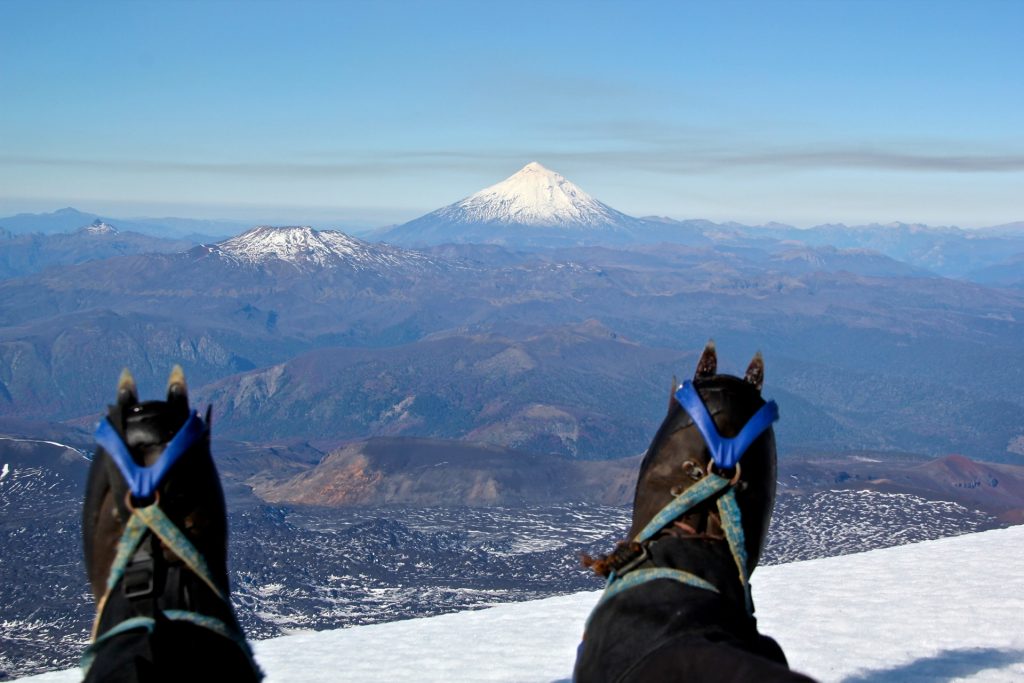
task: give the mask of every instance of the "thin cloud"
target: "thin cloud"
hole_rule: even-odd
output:
[[[854,168],[863,169],[969,173],[980,172],[1015,172],[1024,170],[1024,155],[911,154],[907,153],[869,150],[841,150],[823,149],[811,151],[787,151],[726,157],[716,161],[723,167],[767,166],[799,169],[812,168]]]
[[[314,161],[310,162],[213,162],[122,159],[88,159],[18,156],[0,156],[0,164],[12,166],[58,167],[142,173],[190,173],[248,177],[315,178],[404,175],[422,170],[465,172],[492,172],[496,164],[507,165],[511,170],[531,160],[538,160],[556,168],[560,165],[610,166],[677,175],[764,169],[802,171],[841,169],[938,173],[1012,173],[1024,171],[1024,154],[929,154],[866,148],[800,148],[737,153],[707,148],[695,149],[686,145],[666,146],[656,149],[569,150],[563,149],[534,149],[528,152],[501,150],[426,150],[402,152],[383,152],[371,160]]]
[[[624,166],[653,172],[686,175],[737,170],[775,169],[799,171],[809,170],[843,169],[937,173],[1010,173],[1024,171],[1024,155],[917,154],[887,151],[825,148],[816,150],[780,150],[756,153],[734,154],[703,150],[673,149],[649,150],[615,150],[576,152],[559,151],[543,157],[553,162],[581,163]]]
[[[97,169],[113,171],[167,173],[203,173],[223,175],[280,177],[289,176],[311,177],[351,176],[394,171],[394,163],[379,161],[334,162],[329,163],[237,162],[188,162],[157,160],[124,159],[120,160],[106,159],[85,160],[87,159],[0,156],[0,163],[16,166],[30,166]]]

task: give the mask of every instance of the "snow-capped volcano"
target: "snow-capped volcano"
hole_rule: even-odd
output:
[[[520,244],[544,244],[587,243],[599,241],[626,242],[639,221],[604,204],[558,173],[548,169],[536,162],[531,162],[505,180],[477,192],[462,200],[380,234],[380,239],[408,244],[428,244],[446,242],[482,242]]]
[[[290,264],[301,270],[332,267],[345,265],[357,270],[369,270],[406,265],[425,264],[428,260],[424,255],[384,245],[369,244],[338,231],[328,230],[320,231],[307,226],[295,226],[281,227],[259,226],[234,237],[207,248],[210,252],[217,253],[235,262],[256,265],[261,265],[276,261]]]
[[[94,222],[87,226],[80,228],[77,232],[81,234],[96,235],[116,235],[119,231],[113,226],[105,222],[101,219],[96,219]]]
[[[601,227],[621,222],[626,216],[595,199],[569,180],[536,162],[531,162],[505,180],[482,190],[461,201],[437,211],[434,215],[449,218],[452,222],[467,223],[509,223],[527,226],[564,227],[590,226]]]

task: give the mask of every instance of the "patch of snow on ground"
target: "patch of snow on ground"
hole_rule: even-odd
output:
[[[752,578],[760,627],[782,644],[793,667],[825,682],[876,683],[903,681],[1024,681],[1024,525],[863,553],[760,568]],[[300,633],[254,643],[256,655],[271,683],[335,681],[340,676],[349,681],[405,680],[426,681],[568,681],[583,624],[600,593],[589,592],[529,602],[505,604],[484,610],[330,631]],[[78,680],[77,670],[51,673],[23,680],[64,683]]]
[[[73,446],[54,441],[37,439],[20,438],[5,436],[0,436],[0,440],[12,441],[13,442],[38,443],[47,444],[67,449],[77,453],[81,455],[88,460],[89,458],[86,452]]]
[[[100,235],[114,235],[120,232],[113,226],[98,219],[90,225],[82,228],[78,231],[83,234]]]

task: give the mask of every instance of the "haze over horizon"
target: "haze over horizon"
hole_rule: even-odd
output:
[[[167,216],[371,227],[404,222],[495,184],[533,159],[561,173],[595,197],[626,214],[794,224],[902,222],[977,227],[1024,220],[1018,189],[1024,185],[1024,145],[1018,113],[1024,108],[1024,55],[1015,36],[1024,21],[1024,4],[999,2],[959,3],[804,2],[659,4],[525,3],[513,8],[454,2],[427,4],[76,3],[15,1],[0,4],[0,90],[9,104],[0,113],[0,214],[53,211],[64,206],[110,216]]]

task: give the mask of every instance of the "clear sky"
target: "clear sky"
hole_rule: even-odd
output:
[[[117,216],[170,215],[367,226],[404,221],[501,180],[532,159],[560,172],[603,201],[629,214],[798,224],[900,220],[975,226],[1024,220],[1024,1],[676,2],[222,2],[67,2],[0,0],[0,214],[65,207]]]

